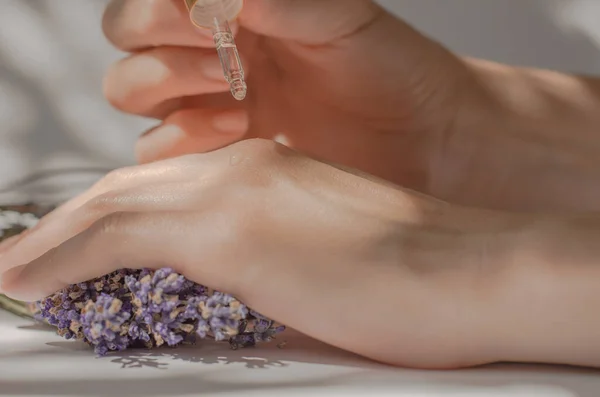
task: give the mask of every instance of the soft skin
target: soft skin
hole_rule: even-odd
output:
[[[266,315],[321,340],[378,360],[413,366],[475,364],[491,360],[482,337],[486,318],[473,315],[478,309],[475,303],[484,289],[489,291],[491,278],[482,268],[474,241],[488,242],[503,231],[519,227],[519,223],[501,219],[465,220],[448,204],[319,162],[270,141],[248,140],[208,154],[181,157],[116,171],[90,190],[47,217],[2,258],[3,270],[25,260],[33,260],[27,266],[14,268],[3,275],[2,290],[10,296],[26,300],[36,300],[78,280],[85,280],[125,266],[158,267],[167,264],[190,278],[234,295]],[[505,273],[502,268],[494,268],[493,274]]]
[[[585,279],[574,292],[572,284],[598,271],[591,267],[596,249],[590,243],[598,240],[597,222],[460,208],[380,181],[323,164],[270,141],[248,140],[208,154],[189,155],[117,171],[80,196],[48,216],[2,256],[0,271],[4,270],[2,290],[16,299],[37,300],[72,283],[99,276],[123,267],[160,267],[167,264],[191,279],[235,295],[264,314],[323,341],[377,360],[398,365],[428,368],[449,368],[492,362],[503,359],[597,365],[597,349],[581,351],[586,339],[600,330],[592,312],[600,294],[589,295],[594,285]],[[570,249],[555,249],[557,240]]]
[[[595,212],[600,208],[600,83],[596,79],[459,58],[367,0],[249,0],[240,16],[238,42],[249,71],[249,99],[239,104],[230,97],[208,37],[191,29],[181,1],[112,0],[103,19],[106,35],[116,46],[132,53],[108,72],[105,88],[107,98],[122,111],[159,118],[160,125],[140,138],[137,150],[141,165],[116,171],[48,216],[36,228],[0,246],[2,289],[10,296],[34,301],[67,285],[125,267],[157,267],[169,265],[195,281],[235,294],[257,310],[313,337],[382,362],[421,368],[452,368],[498,361],[520,361],[600,366],[599,275],[600,220]],[[291,149],[267,140],[284,133]]]

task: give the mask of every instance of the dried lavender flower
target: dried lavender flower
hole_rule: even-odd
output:
[[[217,340],[228,340],[232,348],[254,346],[257,342],[269,342],[274,335],[284,330],[284,326],[276,326],[274,322],[251,310],[232,296],[206,288],[185,278],[168,267],[157,270],[120,270],[100,278],[73,285],[37,303],[39,318],[58,328],[58,333],[68,339],[74,338],[92,345],[99,355],[132,347],[144,346],[150,348],[163,345],[176,346],[185,343],[194,343],[200,338],[212,337]]]
[[[7,238],[14,235],[18,234],[26,229],[33,227],[39,220],[33,213],[23,213],[12,210],[0,210],[0,240]]]
[[[196,343],[197,339],[212,338],[229,342],[232,348],[255,346],[259,342],[267,342],[286,328],[248,308],[232,296],[213,290],[189,280],[166,267],[158,270],[143,269],[139,270],[123,269],[95,279],[72,285],[36,303],[33,309],[36,318],[56,327],[59,335],[67,339],[81,340],[92,346],[97,354],[104,355],[111,351],[120,351],[132,347],[152,348],[164,345],[175,346],[186,343]],[[35,225],[38,218],[29,213],[24,217],[15,215],[14,211],[4,211],[0,210],[0,234],[5,226],[12,228],[17,221],[25,228]]]

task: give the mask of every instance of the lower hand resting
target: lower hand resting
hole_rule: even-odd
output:
[[[545,308],[534,306],[541,300],[548,306],[562,298],[560,289],[551,290],[545,283],[531,281],[530,272],[536,262],[524,267],[513,258],[522,246],[533,222],[530,216],[460,208],[307,158],[285,147],[268,141],[249,140],[206,154],[190,155],[115,171],[85,193],[54,211],[18,240],[4,246],[0,262],[4,293],[21,300],[38,300],[70,284],[100,276],[120,268],[157,268],[168,265],[192,280],[233,295],[269,317],[323,341],[380,361],[417,367],[455,367],[504,360],[538,359],[537,351],[523,335],[533,335],[554,319],[541,317],[532,325],[530,311],[543,315]],[[526,356],[518,346],[528,346]],[[532,332],[514,332],[515,327]]]

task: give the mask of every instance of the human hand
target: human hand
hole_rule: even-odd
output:
[[[103,25],[107,36],[116,46],[133,54],[115,65],[106,76],[106,97],[122,111],[161,118],[161,125],[140,138],[137,151],[141,163],[186,153],[209,151],[245,137],[275,138],[284,134],[288,145],[329,162],[346,165],[456,204],[508,210],[598,210],[598,144],[596,104],[600,103],[600,83],[596,80],[457,57],[367,0],[323,0],[319,1],[259,0],[248,1],[239,19],[238,43],[249,75],[249,97],[240,104],[233,100],[223,79],[211,38],[193,29],[182,1],[113,0],[107,10]]]
[[[315,0],[311,1],[265,0],[247,1],[239,19],[238,43],[248,75],[249,95],[241,104],[230,97],[210,35],[197,32],[191,24],[182,1],[113,0],[105,11],[104,26],[106,36],[116,47],[132,53],[129,57],[115,64],[108,73],[105,86],[106,97],[118,108],[126,112],[160,118],[161,124],[143,136],[137,146],[137,157],[142,163],[186,153],[207,152],[246,137],[276,138],[283,134],[289,146],[330,162],[346,165],[412,188],[425,188],[431,150],[438,150],[438,144],[454,125],[463,97],[469,94],[470,77],[463,63],[455,56],[368,0]]]
[[[488,307],[494,307],[494,276],[502,280],[503,267],[487,268],[489,258],[479,254],[484,245],[488,254],[505,239],[494,233],[510,227],[504,219],[496,221],[493,214],[472,213],[402,189],[318,162],[269,141],[249,140],[206,154],[190,155],[115,171],[82,195],[51,213],[1,256],[2,290],[11,297],[29,301],[40,299],[68,285],[100,276],[119,268],[170,267],[192,280],[234,295],[263,314],[322,341],[381,361],[412,366],[441,367],[476,364],[493,360],[487,344],[493,335],[485,330],[487,321],[495,315]]]

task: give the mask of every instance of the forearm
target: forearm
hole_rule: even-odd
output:
[[[533,222],[524,230],[515,234],[512,254],[504,256],[502,266],[506,266],[507,271],[499,282],[498,295],[494,308],[490,308],[488,333],[492,336],[488,342],[495,350],[497,360],[506,361],[536,362],[600,367],[600,226],[600,217],[594,214],[589,216],[557,218],[550,217]]]

